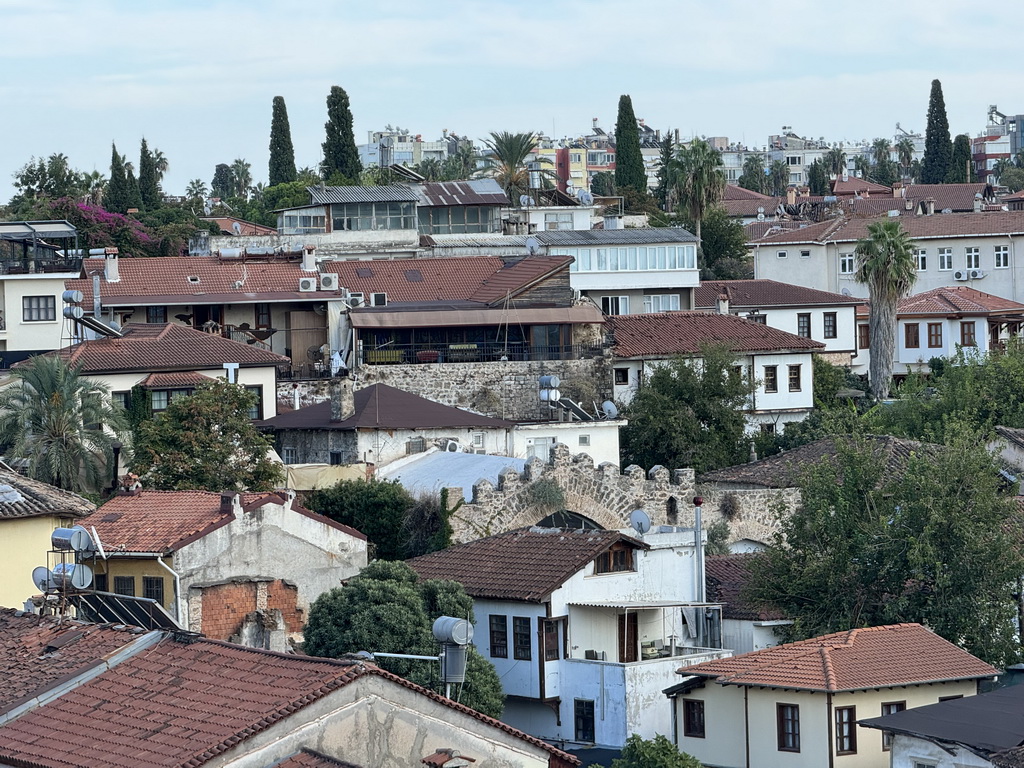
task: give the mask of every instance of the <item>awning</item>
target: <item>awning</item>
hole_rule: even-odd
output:
[[[56,220],[52,221],[18,222],[6,222],[0,223],[0,240],[24,240],[54,238],[61,238],[66,239],[76,237],[77,233],[76,228],[68,222],[63,220]]]
[[[350,316],[353,328],[382,328],[444,327],[467,326],[534,325],[563,324],[591,324],[603,322],[603,315],[593,304],[560,308],[490,309],[458,309],[435,311],[381,312],[352,312]]]

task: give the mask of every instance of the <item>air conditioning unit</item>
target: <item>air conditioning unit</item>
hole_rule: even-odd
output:
[[[365,305],[365,299],[363,293],[359,292],[353,292],[349,294],[348,299],[349,306],[353,308],[360,307]]]
[[[447,440],[444,445],[444,452],[460,452],[461,448],[460,444],[454,440]]]
[[[325,273],[320,275],[320,290],[325,291],[336,291],[339,287],[339,276],[334,273]]]
[[[315,277],[305,277],[299,279],[299,292],[315,292],[317,289],[317,282]]]
[[[959,281],[965,281],[969,279],[968,272],[965,270],[956,270],[953,275],[954,280]]]
[[[983,270],[977,269],[973,269],[969,271],[970,279],[979,279],[984,278],[986,274]]]

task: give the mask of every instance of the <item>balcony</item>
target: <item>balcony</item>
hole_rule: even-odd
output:
[[[72,273],[76,275],[81,272],[82,259],[66,257],[41,249],[35,253],[30,252],[23,255],[0,254],[0,275],[52,274],[59,273]]]

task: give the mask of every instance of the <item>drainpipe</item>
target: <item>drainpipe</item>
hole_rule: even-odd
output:
[[[175,606],[175,618],[178,623],[184,630],[189,631],[187,612],[187,607],[184,605],[180,587],[180,576],[164,562],[163,558],[157,557],[157,563],[172,575],[174,580]]]
[[[745,747],[745,764],[746,768],[750,768],[750,741],[748,696],[749,686],[743,686],[744,694],[744,725]]]
[[[828,768],[834,768],[834,752],[835,748],[834,735],[833,708],[832,691],[826,692],[827,700],[827,717],[828,749]]]

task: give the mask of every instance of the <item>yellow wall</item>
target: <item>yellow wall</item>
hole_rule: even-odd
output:
[[[163,607],[173,616],[175,612],[174,607],[174,582],[169,573],[157,563],[156,558],[132,558],[112,557],[106,561],[98,560],[96,566],[96,573],[101,574],[106,573],[108,577],[107,591],[114,592],[114,576],[131,577],[135,579],[135,597],[145,597],[143,586],[143,577],[154,577],[163,579],[164,596]],[[169,567],[173,568],[173,560],[168,557],[163,560]]]
[[[5,519],[0,522],[0,607],[21,608],[25,600],[39,593],[32,580],[31,575],[34,568],[44,565],[51,569],[57,563],[48,557],[51,533],[57,527],[73,525],[71,521],[61,521],[51,515],[16,519]]]

